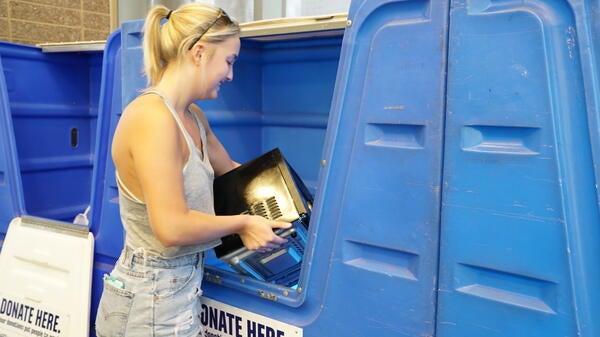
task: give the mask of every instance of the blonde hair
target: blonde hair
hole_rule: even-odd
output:
[[[239,36],[240,29],[238,23],[227,15],[222,9],[207,4],[197,3],[187,3],[172,11],[161,5],[153,7],[149,12],[144,23],[143,32],[144,71],[147,77],[148,86],[154,85],[162,78],[165,67],[171,61],[179,61],[181,57],[199,41],[213,42],[217,43],[223,41],[232,36]],[[166,22],[162,23],[165,18]]]

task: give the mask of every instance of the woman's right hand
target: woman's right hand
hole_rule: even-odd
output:
[[[286,229],[291,227],[291,223],[270,220],[260,216],[252,215],[243,215],[247,218],[244,221],[244,228],[238,233],[240,236],[245,247],[251,250],[255,250],[267,252],[277,248],[281,245],[287,242],[287,240],[276,235],[274,231],[276,229]]]

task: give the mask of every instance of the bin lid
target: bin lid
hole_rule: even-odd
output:
[[[293,34],[301,38],[312,36],[316,33],[320,35],[325,34],[330,34],[337,35],[342,33],[347,24],[347,13],[338,13],[328,15],[287,18],[281,18],[248,22],[240,24],[241,32],[240,37],[261,40],[270,40],[275,39],[279,36],[285,35],[287,40],[290,38],[289,34]]]
[[[104,50],[105,46],[105,40],[94,40],[92,41],[80,41],[68,42],[46,43],[37,44],[37,46],[41,48],[43,53],[49,53],[72,52],[89,52],[100,51]]]
[[[318,32],[322,34],[332,33],[337,34],[347,26],[347,13],[334,13],[334,14],[315,16],[309,16],[289,18],[281,18],[246,22],[240,24],[242,38],[254,38],[258,39],[259,37],[271,39],[275,36],[293,34],[298,34],[299,37],[305,37],[309,34],[313,35],[313,33]],[[55,42],[37,44],[41,48],[43,53],[78,52],[86,52],[101,51],[105,49],[106,45],[106,41],[102,40],[93,40],[89,41]]]

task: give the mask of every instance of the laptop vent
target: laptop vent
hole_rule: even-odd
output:
[[[266,200],[254,203],[255,204],[250,205],[248,212],[249,214],[262,216],[268,219],[274,220],[279,218],[283,215],[278,205],[275,197],[273,196]]]

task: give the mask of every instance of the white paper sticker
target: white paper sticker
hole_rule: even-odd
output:
[[[228,305],[218,301],[203,297],[201,311],[201,322],[204,327],[204,337],[303,337],[303,331],[301,328],[260,315]]]
[[[0,294],[0,337],[58,337],[67,336],[67,328],[69,325],[69,316],[61,312],[47,308],[40,304],[25,300]]]

